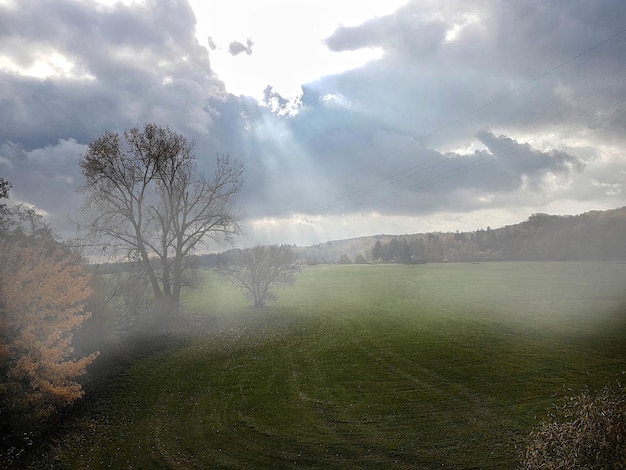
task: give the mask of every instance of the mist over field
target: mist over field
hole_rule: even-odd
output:
[[[495,263],[464,263],[348,265],[319,265],[306,268],[294,287],[278,290],[278,300],[260,310],[250,306],[237,287],[224,282],[212,271],[206,271],[202,287],[185,297],[183,315],[169,340],[144,342],[142,356],[122,377],[97,392],[109,398],[89,402],[87,414],[76,417],[79,430],[90,416],[101,414],[79,438],[73,430],[64,434],[53,458],[85,465],[132,465],[171,468],[173,461],[204,467],[244,468],[251,464],[264,467],[277,465],[340,468],[396,465],[402,468],[468,467],[507,468],[518,467],[528,434],[564,396],[623,381],[626,327],[622,289],[626,264],[598,262],[558,263],[536,262],[503,262]],[[156,344],[162,351],[145,355]],[[99,372],[106,375],[112,372],[101,364]]]

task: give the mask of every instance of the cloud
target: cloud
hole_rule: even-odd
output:
[[[268,108],[274,113],[279,116],[293,116],[297,114],[302,107],[301,96],[297,96],[291,99],[285,98],[275,91],[271,85],[268,85],[264,90],[264,96],[262,104]]]
[[[231,42],[229,46],[229,53],[234,56],[244,52],[248,55],[252,55],[252,47],[254,44],[252,40],[248,38],[245,45],[240,42],[236,41]]]
[[[123,130],[145,122],[155,121],[167,125],[205,144],[216,141],[208,136],[219,114],[214,103],[220,103],[227,97],[223,84],[211,70],[207,50],[198,44],[193,29],[195,18],[186,2],[157,0],[127,6],[119,2],[110,7],[97,6],[94,2],[58,1],[19,2],[11,9],[0,6],[0,62],[11,65],[0,69],[0,142],[3,176],[14,183],[14,198],[46,210],[62,228],[71,211],[74,217],[80,206],[80,198],[74,190],[81,180],[77,163],[84,146],[108,129]],[[31,76],[43,52],[57,54],[70,64],[65,74],[52,73],[41,76]]]
[[[3,168],[2,173],[5,178],[12,182],[11,203],[20,202],[36,208],[41,212],[48,214],[49,220],[56,227],[66,227],[70,217],[78,213],[80,206],[80,199],[75,195],[75,190],[81,180],[80,173],[77,163],[79,154],[86,152],[87,146],[79,143],[73,138],[59,139],[56,143],[27,151],[22,145],[11,142],[7,142],[0,145],[0,161],[9,162]]]
[[[98,7],[90,3],[61,0],[53,2],[22,2],[15,9],[2,12],[3,26],[0,30],[1,55],[26,68],[35,63],[38,50],[53,50],[65,57],[75,72],[68,76],[31,77],[18,73],[3,71],[0,83],[0,99],[4,111],[0,123],[1,134],[34,148],[54,141],[61,136],[71,135],[84,143],[108,128],[123,129],[148,120],[167,120],[183,127],[209,127],[214,116],[208,101],[224,96],[224,86],[211,70],[206,49],[199,45],[193,34],[194,14],[186,3],[162,0],[128,6],[118,3],[111,7]]]
[[[289,100],[268,85],[261,103],[249,97],[231,95],[210,65],[209,54],[218,46],[209,38],[204,46],[194,36],[195,16],[186,1],[158,0],[108,6],[70,0],[38,1],[0,8],[0,172],[14,184],[13,197],[44,209],[60,227],[82,202],[74,190],[81,180],[77,162],[86,145],[107,129],[122,130],[151,121],[166,125],[195,141],[201,171],[211,173],[217,153],[229,153],[244,161],[247,176],[240,200],[249,221],[251,230],[266,230],[276,235],[281,224],[293,225],[290,236],[329,238],[341,219],[354,229],[334,232],[344,234],[381,228],[410,230],[410,220],[433,229],[431,221],[470,221],[470,214],[479,214],[482,225],[498,226],[486,217],[489,210],[502,222],[508,210],[513,222],[531,213],[561,207],[614,207],[625,204],[622,182],[624,171],[626,76],[623,53],[626,34],[605,40],[623,29],[620,20],[626,16],[626,3],[620,1],[555,3],[492,1],[410,2],[396,12],[353,26],[340,26],[324,40],[327,47],[338,54],[363,48],[381,50],[381,57],[357,68],[302,84],[302,96]],[[230,54],[252,54],[253,41],[230,43]]]
[[[337,52],[367,48],[382,48],[389,53],[396,53],[408,52],[414,60],[438,53],[437,49],[443,44],[446,34],[447,27],[445,21],[438,16],[433,17],[425,13],[421,4],[413,3],[403,8],[396,13],[367,21],[361,25],[350,27],[340,26],[333,34],[325,40],[325,44],[332,50]]]
[[[247,216],[252,217],[287,217],[293,213],[315,216],[374,212],[407,216],[426,215],[451,207],[472,210],[485,207],[488,202],[493,207],[510,204],[509,194],[518,192],[520,201],[530,193],[543,191],[546,177],[565,179],[582,171],[586,165],[581,158],[564,150],[543,151],[506,136],[498,136],[486,131],[479,133],[475,151],[469,154],[439,151],[417,144],[414,140],[390,130],[381,129],[377,121],[326,100],[303,99],[304,104],[297,115],[280,118],[262,111],[253,117],[254,127],[237,138],[243,144],[242,153],[250,155],[247,161],[248,172],[255,176],[244,187]]]
[[[332,93],[344,95],[352,102],[358,102],[380,115],[381,119],[433,145],[460,145],[480,129],[506,125],[513,118],[522,117],[543,105],[562,98],[562,89],[578,90],[621,69],[624,63],[617,58],[625,38],[617,38],[549,74],[545,73],[624,28],[615,18],[617,11],[626,14],[624,2],[611,1],[592,6],[579,1],[565,9],[556,4],[541,6],[535,3],[466,1],[439,3],[412,2],[394,14],[370,20],[359,26],[341,27],[325,40],[330,49],[338,52],[363,48],[381,48],[384,52],[381,60],[333,78],[325,84]],[[529,131],[586,116],[587,108],[597,109],[609,95],[603,93],[587,99],[585,103],[570,102],[561,104],[559,113],[544,118],[540,115],[527,126]],[[611,90],[624,98],[624,83]],[[514,94],[510,91],[529,83]],[[454,41],[449,40],[451,30],[455,35]],[[597,88],[607,84],[608,80],[598,84]]]

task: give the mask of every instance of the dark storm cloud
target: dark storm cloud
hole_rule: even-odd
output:
[[[260,147],[269,151],[260,168],[271,171],[261,176],[277,183],[256,187],[255,204],[249,208],[267,215],[278,216],[294,212],[316,215],[374,211],[385,214],[404,215],[426,214],[451,208],[469,210],[485,207],[483,195],[504,195],[528,188],[541,191],[546,176],[580,172],[584,166],[580,159],[566,152],[553,151],[543,152],[504,136],[498,136],[485,132],[477,136],[486,149],[463,155],[452,152],[444,153],[415,144],[411,139],[382,128],[375,122],[358,115],[339,115],[309,108],[285,123],[288,131],[283,130],[284,139],[279,138],[281,130],[272,129],[273,138]],[[277,173],[284,176],[280,183],[276,179]],[[270,133],[264,129],[257,134]],[[402,150],[389,152],[389,148]]]
[[[194,35],[195,18],[187,2],[172,0],[152,0],[143,5],[103,7],[87,2],[64,0],[47,1],[18,2],[14,7],[0,6],[0,56],[7,57],[20,67],[29,68],[39,57],[50,58],[57,54],[64,56],[73,66],[65,75],[42,79],[29,77],[10,71],[0,71],[0,170],[4,177],[14,182],[13,199],[33,204],[51,214],[79,205],[79,197],[72,191],[81,182],[77,170],[77,161],[80,149],[107,129],[122,130],[144,122],[155,121],[172,127],[192,137],[207,140],[212,124],[218,115],[212,103],[225,98],[224,86],[211,70],[207,50],[199,45]],[[54,171],[48,166],[54,162]]]
[[[48,221],[58,228],[67,226],[72,224],[71,219],[80,210],[80,199],[72,197],[74,188],[80,184],[80,172],[76,163],[78,155],[86,150],[86,146],[77,142],[73,139],[59,139],[56,143],[33,150],[25,150],[21,145],[10,142],[0,145],[0,174],[7,177],[13,184],[11,198],[15,201],[34,205],[37,210],[47,215]]]
[[[585,166],[576,157],[565,152],[555,150],[548,152],[543,152],[533,149],[529,144],[521,144],[510,138],[505,136],[496,136],[490,132],[483,131],[476,134],[479,141],[487,147],[490,155],[497,160],[509,159],[508,166],[513,174],[530,176],[547,171],[556,172],[568,171],[574,169],[581,170]],[[485,152],[475,152],[479,155]]]
[[[160,0],[130,7],[118,4],[111,8],[95,7],[93,3],[61,0],[55,1],[21,2],[15,9],[4,8],[1,15],[4,28],[0,28],[1,52],[23,66],[31,65],[35,57],[42,53],[49,56],[56,52],[63,54],[74,65],[70,77],[39,80],[5,72],[0,87],[0,102],[5,112],[0,121],[1,134],[19,140],[26,148],[52,142],[61,137],[92,137],[108,127],[121,128],[146,120],[166,117],[175,122],[208,124],[212,118],[204,107],[207,99],[223,91],[223,85],[211,71],[206,50],[198,44],[194,36],[194,15],[186,2]],[[72,76],[89,77],[80,81]]]
[[[540,191],[547,175],[577,174],[585,167],[581,158],[565,151],[542,151],[505,136],[484,131],[476,134],[475,140],[483,145],[482,149],[469,154],[437,151],[416,143],[413,138],[397,131],[369,113],[359,112],[343,102],[341,97],[322,96],[312,87],[307,87],[302,98],[303,106],[297,115],[278,118],[267,108],[260,108],[244,101],[226,100],[220,109],[221,125],[238,121],[240,125],[229,129],[221,127],[217,135],[227,136],[238,145],[232,151],[245,156],[249,177],[244,189],[245,209],[249,217],[284,216],[294,213],[316,215],[374,211],[387,214],[428,214],[435,210],[454,208],[468,210],[484,207],[480,195],[504,195],[528,188]],[[271,95],[272,89],[268,87],[266,95]]]

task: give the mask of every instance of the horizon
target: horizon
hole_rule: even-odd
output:
[[[433,234],[439,235],[462,234],[472,234],[484,231],[498,231],[508,227],[512,227],[523,224],[529,221],[532,216],[537,215],[546,215],[550,217],[573,218],[597,212],[610,212],[622,210],[626,210],[626,206],[603,210],[592,210],[574,214],[557,214],[535,213],[531,214],[525,219],[512,224],[492,227],[489,225],[471,230],[464,231],[452,230],[437,230],[425,232],[389,233],[382,233],[356,236],[356,237],[326,240],[310,245],[301,245],[277,242],[267,245],[287,246],[299,249],[305,249],[328,244],[353,241],[353,240],[383,238],[391,238],[412,237]],[[242,250],[252,248],[253,245],[234,245],[229,247],[222,246],[219,250],[199,252],[193,255],[198,257],[224,254],[234,250]],[[91,262],[91,264],[115,264],[120,262],[125,263],[124,259],[110,262],[106,261]]]

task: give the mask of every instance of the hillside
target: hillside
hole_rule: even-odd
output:
[[[495,229],[487,228],[471,232],[437,232],[400,235],[379,235],[332,241],[311,246],[295,248],[302,259],[312,264],[323,263],[338,263],[345,254],[352,263],[360,257],[367,262],[377,261],[410,263],[456,261],[499,261],[510,260],[529,261],[540,260],[563,261],[626,261],[626,207],[603,211],[592,211],[577,215],[550,215],[541,213],[533,214],[524,222]]]

